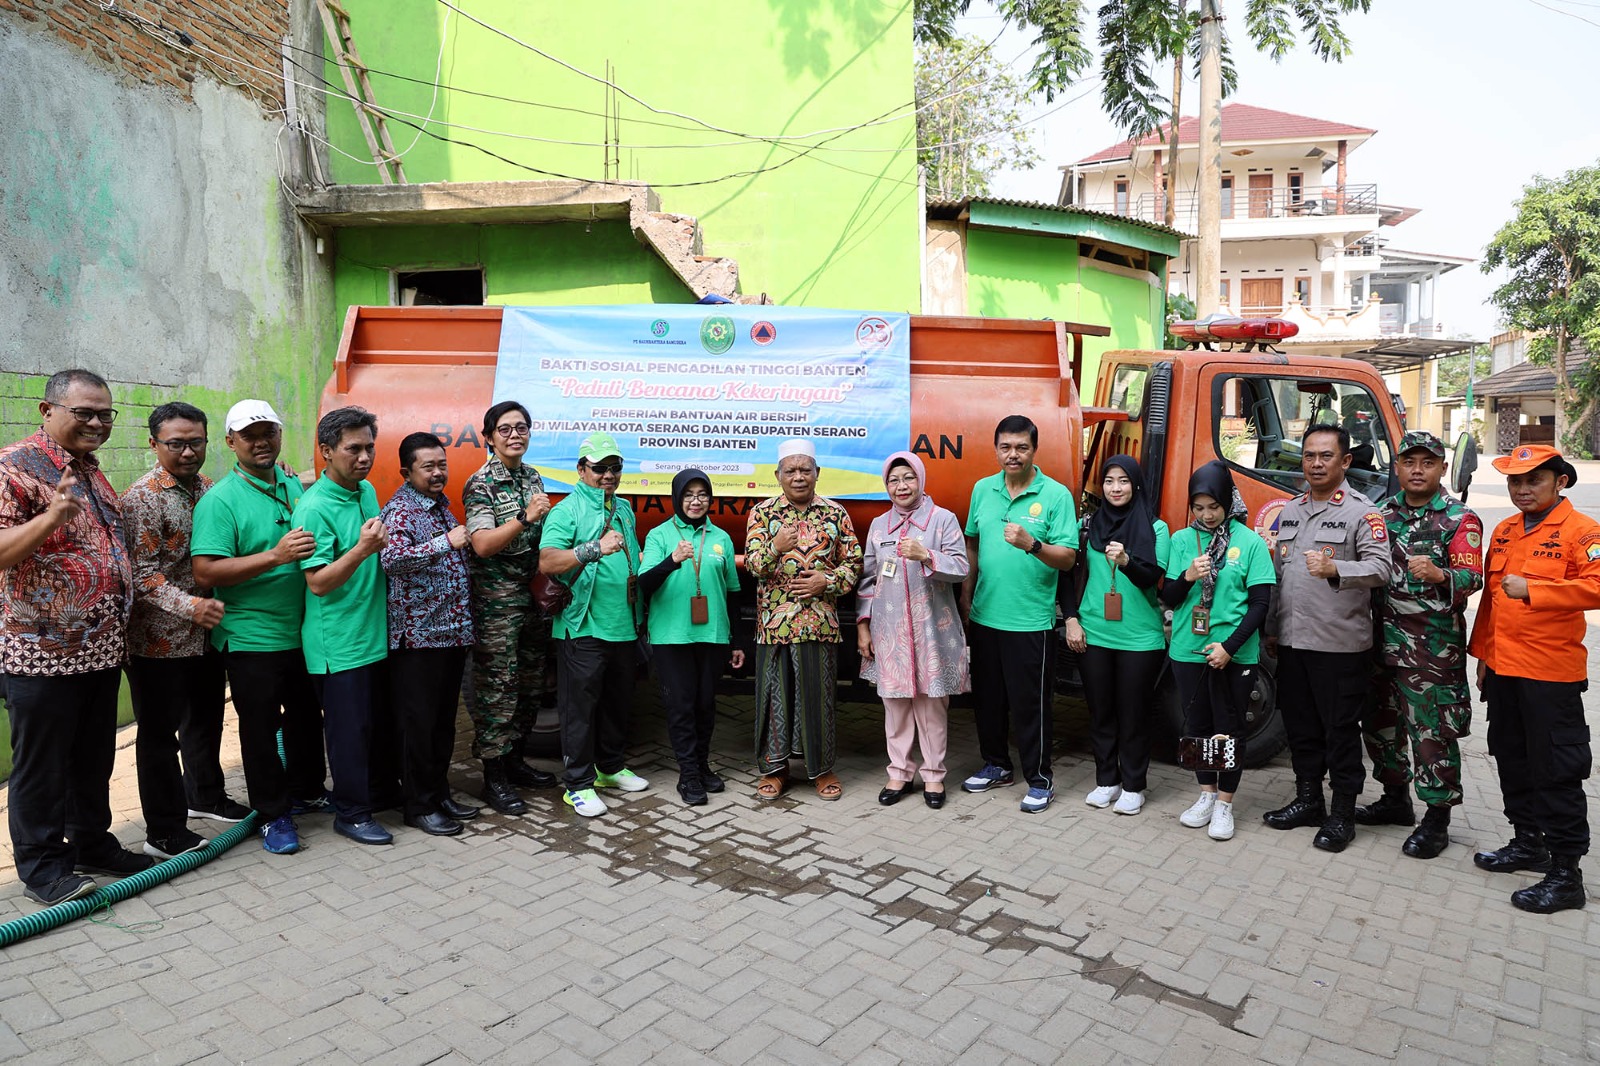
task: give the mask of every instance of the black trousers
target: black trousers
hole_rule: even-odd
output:
[[[1089,644],[1079,659],[1080,674],[1090,712],[1091,745],[1096,765],[1096,783],[1100,786],[1119,785],[1126,791],[1143,793],[1148,787],[1151,699],[1166,653],[1158,650],[1133,651],[1113,649]]]
[[[459,648],[404,648],[391,650],[387,660],[388,686],[393,715],[397,716],[402,749],[404,813],[409,818],[436,812],[449,796],[448,773],[454,746],[462,677],[469,649]],[[380,712],[374,711],[374,747],[383,728],[377,721]]]
[[[1361,720],[1371,679],[1371,651],[1335,652],[1302,650],[1280,645],[1278,672],[1278,697],[1296,778],[1318,781],[1319,786],[1325,774],[1334,792],[1359,797],[1365,781]]]
[[[5,694],[10,718],[13,767],[7,788],[9,830],[19,879],[27,886],[41,889],[72,872],[75,864],[120,851],[120,844],[109,831],[112,820],[108,789],[114,763],[117,702],[121,671],[109,668],[79,674],[52,676],[11,675],[5,678]]]
[[[273,652],[223,651],[224,662],[240,732],[241,755],[250,805],[258,812],[262,825],[288,813],[291,798],[316,798],[322,795],[325,773],[321,712],[300,649]],[[278,730],[283,732],[284,759],[278,753]]]
[[[322,706],[328,766],[332,779],[332,799],[337,816],[348,822],[366,822],[372,815],[370,780],[372,706],[375,680],[382,666],[381,662],[311,677]]]
[[[1171,660],[1170,665],[1184,712],[1184,736],[1211,736],[1222,733],[1239,738],[1244,726],[1244,713],[1249,701],[1258,665],[1232,662],[1221,670],[1214,669],[1207,664]],[[1197,782],[1202,785],[1215,785],[1222,793],[1235,793],[1242,779],[1242,770],[1236,769],[1231,771],[1196,771]]]
[[[219,806],[225,796],[219,757],[225,697],[225,676],[221,654],[208,647],[203,655],[168,658],[131,656],[127,668],[131,700],[138,727],[135,747],[137,782],[149,839],[167,840],[187,833],[187,811],[191,808]]]
[[[981,756],[986,764],[1013,770],[1008,747],[1008,734],[1014,731],[1021,775],[1034,787],[1052,789],[1051,756],[1053,741],[1053,685],[1056,657],[1056,638],[1053,630],[1008,632],[973,623],[970,627],[969,637],[975,718]]]
[[[681,772],[696,771],[708,761],[716,709],[715,686],[723,665],[728,662],[730,647],[724,644],[690,643],[653,646],[651,658],[658,678],[670,743]]]
[[[632,700],[638,659],[635,642],[610,642],[587,636],[558,640],[558,700],[565,785],[571,792],[594,788],[596,772],[615,773],[624,768],[627,722]]]
[[[1543,832],[1549,850],[1556,855],[1584,856],[1589,849],[1590,835],[1583,781],[1590,776],[1592,761],[1589,733],[1581,697],[1587,682],[1553,682],[1498,675],[1492,672],[1486,675],[1484,693],[1488,709],[1488,748],[1496,761],[1506,817],[1515,826],[1531,827]]]

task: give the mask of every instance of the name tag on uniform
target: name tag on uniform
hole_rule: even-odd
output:
[[[897,563],[897,559],[891,557],[883,560],[879,575],[881,579],[890,579],[896,576],[898,568]]]

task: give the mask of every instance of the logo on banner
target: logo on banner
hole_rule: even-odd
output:
[[[735,327],[731,318],[721,315],[709,316],[702,322],[699,335],[702,345],[708,353],[716,355],[724,354],[730,350],[735,340]]]
[[[864,352],[883,351],[888,349],[893,342],[894,334],[893,328],[884,318],[873,316],[861,319],[856,328],[856,341],[859,348]]]
[[[752,326],[750,332],[751,340],[759,346],[767,346],[775,341],[777,333],[775,325],[768,321],[759,321]]]
[[[651,323],[650,330],[651,334],[657,338],[663,338],[667,336],[670,330],[670,324],[664,319],[658,318]]]

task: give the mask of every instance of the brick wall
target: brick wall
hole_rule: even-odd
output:
[[[148,442],[148,416],[155,407],[174,399],[188,399],[180,389],[111,380],[110,385],[118,417],[108,440],[95,454],[113,487],[120,493],[155,464]],[[43,425],[38,406],[43,397],[46,377],[42,375],[6,374],[0,382],[0,444],[8,444],[35,433]],[[220,441],[220,433],[212,432],[213,439]],[[208,412],[215,419],[221,414]]]
[[[280,40],[290,30],[289,0],[115,0],[116,15],[101,8],[105,0],[0,0],[0,11],[49,29],[56,37],[94,56],[98,61],[139,82],[171,88],[187,98],[194,78],[202,73],[222,83],[234,85],[254,98],[265,111],[284,107]],[[317,70],[319,65],[312,57],[296,54],[298,60]],[[188,44],[177,36],[187,34]]]

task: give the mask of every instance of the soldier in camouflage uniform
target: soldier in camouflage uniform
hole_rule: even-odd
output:
[[[1356,810],[1356,822],[1366,825],[1413,825],[1416,819],[1406,785],[1410,780],[1427,809],[1421,824],[1401,846],[1405,855],[1425,859],[1436,857],[1447,846],[1451,807],[1462,803],[1459,739],[1470,732],[1471,707],[1467,676],[1465,609],[1469,597],[1483,586],[1482,529],[1479,517],[1441,489],[1447,451],[1433,433],[1414,429],[1403,436],[1397,466],[1402,490],[1380,504],[1395,564],[1387,586],[1377,601],[1381,628],[1374,706],[1364,725],[1365,747],[1374,764],[1373,777],[1385,786],[1384,797]]]
[[[483,761],[485,784],[484,801],[501,813],[521,814],[528,810],[516,787],[554,787],[555,776],[530,766],[523,760],[524,740],[532,729],[543,692],[546,652],[552,625],[533,603],[528,583],[537,568],[541,527],[551,505],[538,472],[522,462],[528,444],[531,420],[526,409],[512,400],[489,408],[482,428],[491,452],[484,466],[468,478],[461,496],[473,551],[470,557],[471,611],[478,640],[472,652],[473,697],[470,709],[475,729],[474,754]]]

